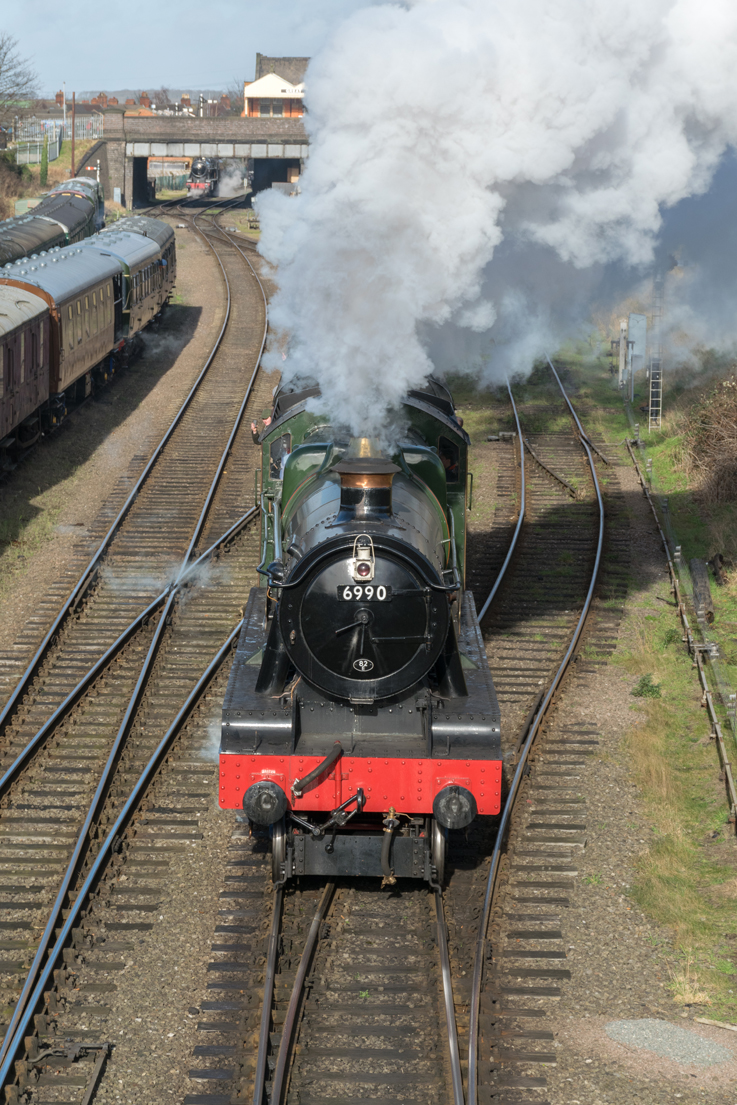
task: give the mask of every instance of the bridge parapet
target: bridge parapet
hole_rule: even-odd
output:
[[[131,208],[134,198],[134,181],[142,177],[142,162],[136,160],[152,157],[212,157],[253,159],[257,161],[303,161],[309,156],[309,140],[301,118],[271,118],[265,119],[224,116],[212,118],[195,118],[184,116],[159,116],[129,115],[119,111],[105,112],[105,138],[107,149],[108,178],[105,182],[107,196],[111,198],[115,188],[120,188],[124,204]]]

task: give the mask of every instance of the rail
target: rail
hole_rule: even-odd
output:
[[[517,432],[517,440],[520,444],[520,467],[521,471],[520,502],[517,523],[504,561],[490,593],[483,605],[477,619],[481,623],[489,609],[503,579],[513,556],[524,519],[526,507],[526,492],[524,448],[522,444],[522,437],[518,413],[509,381],[507,381],[507,388],[514,416]]]
[[[273,998],[278,954],[283,898],[283,887],[278,885],[275,889],[266,961],[263,995],[253,1099],[253,1105],[264,1105],[264,1100]]]
[[[208,240],[203,231],[197,229],[218,260],[227,289],[227,308],[221,329],[201,371],[169,427],[155,449],[94,554],[64,602],[39,646],[0,713],[0,735],[27,692],[68,615],[74,611],[93,581],[102,560],[109,547],[136,500],[141,490],[186,412],[192,403],[215,358],[227,328],[230,312],[230,290],[224,268],[213,245]],[[251,390],[258,369],[268,333],[268,315],[265,292],[253,266],[240,248],[241,255],[257,281],[264,301],[265,311],[264,329],[259,353],[249,386]],[[196,214],[192,220],[196,227]]]
[[[0,793],[4,793],[56,724],[81,697],[105,665],[142,624],[163,604],[163,609],[134,688],[58,891],[41,939],[4,1037],[0,1054],[0,1061],[19,1051],[23,1042],[22,1029],[35,986],[74,881],[91,842],[93,827],[105,803],[109,783],[129,734],[153,668],[177,595],[184,584],[193,578],[198,567],[257,515],[255,507],[242,516],[200,556],[196,558],[196,550],[253,390],[265,342],[265,328],[256,363],[191,536],[181,564],[173,583],[131,623],[110,649],[90,668],[67,698],[36,734],[0,780]],[[217,341],[218,348],[230,313],[230,287],[224,267],[218,257],[228,296],[228,311]],[[263,287],[254,272],[263,296]],[[212,362],[214,351],[208,358],[208,365]]]
[[[4,1057],[0,1068],[0,1086],[6,1086],[12,1081],[15,1060],[19,1057],[25,1045],[24,1038],[30,1028],[35,1010],[43,1000],[73,929],[77,925],[101,874],[136,808],[139,799],[145,792],[179,732],[233,647],[242,626],[242,620],[234,628],[207,667],[187,698],[136,782],[124,806],[104,840],[78,895],[65,912],[62,928],[53,946],[48,946],[48,959],[40,973],[34,988],[17,1023],[17,1027],[11,1041],[10,1030],[6,1031]]]
[[[283,902],[281,887],[275,888],[267,953],[252,1105],[284,1105],[288,1086],[288,1072],[299,1026],[299,1013],[319,937],[322,924],[326,918],[337,884],[331,879],[325,885],[306,938],[289,998],[274,1066],[271,1087],[267,1086],[271,1040],[271,1024]],[[444,1004],[453,1092],[453,1105],[465,1105],[453,992],[450,959],[442,892],[436,889],[434,896]]]
[[[566,652],[530,724],[521,748],[518,761],[501,816],[491,860],[477,936],[472,979],[469,1027],[468,1088],[468,1105],[478,1105],[479,1028],[481,991],[486,953],[487,933],[499,865],[509,823],[529,755],[543,719],[575,651],[589,612],[597,580],[602,555],[604,532],[604,508],[593,456],[593,448],[568,397],[552,362],[546,358],[575,424],[588,462],[597,499],[599,518],[597,548],[589,586],[582,610]]]
[[[269,1105],[281,1105],[286,1082],[286,1076],[293,1038],[297,1024],[297,1016],[307,975],[311,964],[321,925],[327,913],[335,888],[335,881],[328,881],[310,927],[292,989],[283,1027],[281,1040],[275,1068]],[[262,1097],[258,1097],[261,1105]]]
[[[669,545],[661,524],[646,481],[638,464],[631,442],[627,440],[626,444],[644,494],[651,509],[666,557],[671,584],[671,589],[677,604],[677,612],[684,631],[684,641],[697,669],[702,695],[702,700],[708,711],[712,733],[716,743],[730,809],[729,821],[737,828],[737,792],[732,767],[704,667],[703,657],[711,655],[711,646],[697,644],[689,622],[685,602],[682,595],[678,573],[671,557]]]

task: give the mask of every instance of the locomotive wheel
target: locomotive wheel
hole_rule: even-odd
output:
[[[270,827],[272,859],[272,880],[275,884],[282,880],[282,865],[286,858],[286,831],[284,817]]]
[[[431,822],[430,838],[431,848],[431,863],[436,868],[438,885],[442,886],[444,881],[447,843],[447,831],[433,818]]]

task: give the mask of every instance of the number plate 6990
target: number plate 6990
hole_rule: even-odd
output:
[[[391,598],[391,587],[389,586],[371,584],[361,585],[355,584],[338,587],[338,598],[345,601],[385,601]]]

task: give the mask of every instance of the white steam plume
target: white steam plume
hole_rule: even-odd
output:
[[[737,139],[737,7],[732,0],[619,0],[408,0],[402,5],[371,6],[348,16],[308,70],[310,157],[297,199],[270,192],[259,198],[263,254],[277,266],[280,289],[272,306],[271,321],[288,334],[288,359],[275,350],[272,362],[289,378],[315,375],[323,388],[322,406],[356,433],[380,432],[388,412],[434,368],[429,353],[446,365],[460,346],[465,360],[483,359],[490,379],[523,367],[569,324],[604,272],[651,262],[664,208],[706,190],[726,147]]]
[[[223,166],[218,184],[218,196],[221,198],[231,198],[244,192],[244,172],[240,164],[232,161],[224,161]]]

